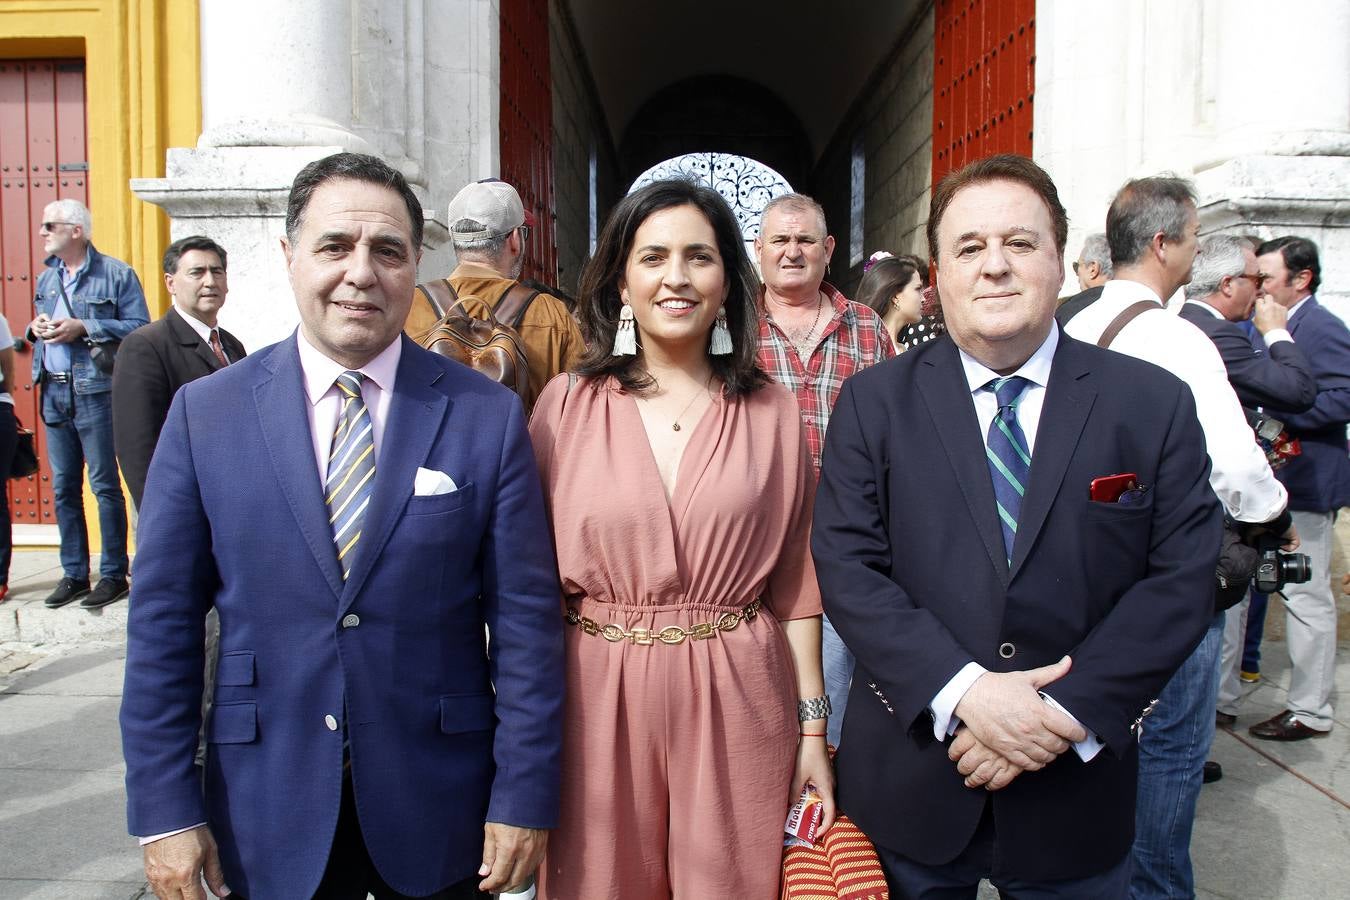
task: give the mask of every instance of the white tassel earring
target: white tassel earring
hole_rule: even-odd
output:
[[[619,356],[636,355],[636,334],[634,316],[631,306],[626,303],[622,306],[611,355]]]
[[[709,355],[727,355],[733,353],[733,345],[727,322],[725,304],[719,307],[711,334],[711,340],[709,350]]]

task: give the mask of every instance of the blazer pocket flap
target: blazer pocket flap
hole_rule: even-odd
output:
[[[217,684],[224,686],[246,686],[253,685],[255,680],[255,654],[251,651],[234,652],[224,653],[219,657],[217,671]]]
[[[430,515],[452,511],[468,504],[472,501],[475,492],[473,483],[467,483],[453,491],[444,494],[426,495],[414,495],[409,500],[406,512],[410,515]]]
[[[440,709],[440,731],[445,734],[454,734],[492,729],[495,724],[495,696],[490,693],[444,696],[439,699]]]
[[[255,702],[216,703],[212,712],[211,726],[208,742],[221,744],[248,743],[257,739],[257,715]]]

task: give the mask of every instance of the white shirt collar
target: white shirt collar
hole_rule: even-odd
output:
[[[326,356],[307,340],[301,328],[297,328],[296,334],[301,367],[304,375],[306,392],[311,405],[316,405],[334,385],[338,376],[348,370],[342,365]],[[402,347],[401,333],[395,340],[368,363],[358,370],[383,391],[388,392],[393,389]]]
[[[203,322],[184,312],[175,305],[171,305],[171,310],[190,326],[199,336],[206,343],[210,344],[210,334],[214,329]]]
[[[1052,324],[1049,334],[1040,346],[1013,374],[1019,376],[1040,387],[1045,387],[1048,383],[1054,355],[1058,345],[1059,329],[1057,325]],[[958,347],[958,351],[971,394],[987,385],[990,381],[1003,376],[979,362]]]
[[[1189,299],[1185,301],[1185,305],[1196,306],[1208,312],[1217,318],[1222,319],[1226,318],[1216,308],[1201,300],[1193,300]]]
[[[1292,318],[1295,313],[1314,296],[1310,293],[1301,299],[1291,307],[1289,308],[1287,316],[1288,318]]]

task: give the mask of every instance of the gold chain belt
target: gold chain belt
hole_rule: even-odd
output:
[[[649,646],[657,642],[669,645],[678,645],[687,640],[705,640],[716,636],[721,632],[733,631],[743,620],[748,623],[755,619],[763,605],[761,598],[756,598],[738,612],[728,612],[722,615],[714,622],[699,623],[687,628],[676,625],[669,625],[657,630],[639,627],[628,630],[614,623],[603,625],[590,618],[580,615],[576,609],[569,607],[565,615],[566,624],[578,627],[587,635],[600,635],[608,641],[617,643],[626,640],[635,645]]]

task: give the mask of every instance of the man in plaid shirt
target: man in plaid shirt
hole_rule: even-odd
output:
[[[824,438],[831,411],[845,379],[860,370],[895,355],[893,344],[880,318],[870,307],[851,301],[823,279],[836,242],[827,230],[823,207],[810,197],[793,193],[774,198],[763,210],[760,233],[755,243],[762,279],[759,362],[768,374],[792,391],[798,399],[815,473],[819,475]],[[837,746],[853,668],[853,658],[824,617],[822,647],[826,686],[832,708],[828,730],[830,742]]]

